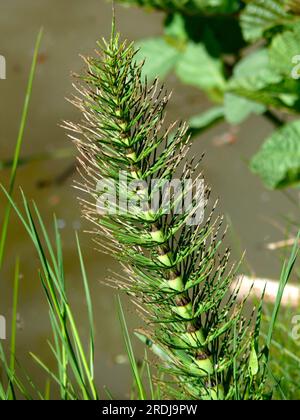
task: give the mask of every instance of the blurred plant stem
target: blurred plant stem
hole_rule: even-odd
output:
[[[282,127],[285,123],[285,121],[280,118],[280,117],[270,110],[268,110],[263,114],[265,118],[271,122],[276,128]]]
[[[10,178],[8,191],[11,196],[13,195],[17,171],[19,163],[20,154],[26,125],[29,107],[30,99],[32,91],[33,80],[35,75],[36,66],[38,57],[38,53],[43,33],[43,29],[41,28],[38,34],[34,50],[33,58],[32,62],[28,81],[27,86],[25,99],[22,114],[18,135],[15,149]],[[0,269],[1,269],[3,262],[4,253],[9,221],[11,208],[11,204],[8,202],[5,212],[0,240]]]

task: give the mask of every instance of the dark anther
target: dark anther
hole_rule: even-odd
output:
[[[174,270],[173,270],[169,272],[169,280],[173,280],[180,276],[180,273],[178,271]]]
[[[176,297],[175,301],[177,306],[185,306],[189,303],[189,299],[183,296],[179,297]]]
[[[216,386],[217,385],[215,381],[213,380],[209,380],[211,381],[206,381],[205,383],[205,387],[208,388],[212,388]]]
[[[206,352],[198,352],[196,355],[196,359],[201,361],[202,360],[207,360],[209,357]]]
[[[196,333],[194,332],[198,331],[198,326],[194,323],[189,323],[187,326],[187,332],[190,333]]]

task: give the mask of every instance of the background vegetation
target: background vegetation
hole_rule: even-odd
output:
[[[300,31],[299,6],[297,1],[280,0],[226,1],[132,1],[120,0],[121,3],[142,5],[146,8],[157,8],[165,12],[164,35],[143,40],[140,44],[141,48],[141,55],[147,57],[145,71],[151,79],[158,74],[162,77],[173,71],[182,82],[205,92],[216,105],[203,113],[192,117],[190,124],[193,132],[201,131],[225,119],[230,125],[240,124],[252,114],[261,114],[272,121],[275,127],[274,132],[266,139],[249,164],[252,171],[260,176],[266,186],[273,189],[285,187],[299,182],[300,155],[299,150],[299,122],[295,118],[299,112],[299,65],[300,61],[299,52]],[[292,122],[289,117],[295,117]]]

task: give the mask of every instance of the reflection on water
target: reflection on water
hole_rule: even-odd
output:
[[[8,2],[0,0],[0,51],[7,59],[7,81],[0,80],[0,159],[10,158],[13,151],[35,37],[40,26],[44,25],[45,33],[41,50],[22,155],[43,153],[70,147],[64,131],[57,125],[63,119],[78,120],[78,113],[63,99],[72,93],[69,71],[79,71],[82,65],[78,53],[87,54],[92,53],[97,38],[110,33],[111,8],[105,1],[57,0],[12,0]],[[129,366],[116,364],[124,350],[114,304],[114,292],[100,283],[104,278],[108,268],[119,269],[110,258],[94,251],[91,238],[82,232],[89,227],[81,218],[71,177],[67,177],[60,185],[45,185],[45,181],[59,177],[72,167],[73,159],[68,158],[57,161],[38,161],[19,169],[17,185],[21,185],[28,197],[36,201],[45,219],[47,226],[51,226],[53,212],[57,215],[63,233],[65,256],[65,266],[71,300],[77,312],[81,331],[84,335],[84,315],[86,309],[83,304],[82,290],[74,243],[74,229],[79,230],[88,269],[94,301],[97,324],[96,333],[97,356],[96,374],[100,385],[108,385],[116,397],[124,397],[129,388]],[[270,130],[270,126],[260,118],[255,117],[243,125],[237,134],[238,138],[234,145],[223,145],[225,126],[217,127],[194,143],[194,153],[207,152],[203,164],[207,181],[212,185],[215,196],[219,196],[221,200],[220,210],[229,215],[239,239],[242,249],[246,249],[249,262],[255,271],[262,276],[276,276],[280,268],[275,257],[265,251],[263,246],[267,241],[281,239],[281,234],[266,220],[277,219],[292,209],[281,193],[265,192],[259,180],[250,174],[245,163]],[[49,359],[46,342],[49,332],[45,302],[37,277],[38,261],[23,229],[13,216],[10,226],[5,268],[1,274],[1,289],[0,312],[10,319],[13,266],[17,255],[21,258],[22,275],[18,321],[19,328],[18,349],[21,361],[26,360],[26,367],[31,369],[31,362],[24,355],[30,350],[40,354],[46,363]],[[118,8],[118,25],[123,35],[131,40],[160,33],[162,16],[154,13],[146,14],[139,10]],[[182,119],[202,111],[208,106],[206,99],[194,88],[181,86],[172,75],[168,80],[170,89],[174,91],[168,114],[168,119]],[[127,315],[131,328],[139,323],[131,307]],[[5,171],[0,171],[1,183],[7,184],[9,174]],[[1,196],[0,215],[3,216],[5,202]],[[33,375],[41,382],[39,371],[36,367]],[[137,351],[141,353],[140,346],[136,343]]]

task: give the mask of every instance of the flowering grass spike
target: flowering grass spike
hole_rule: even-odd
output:
[[[85,58],[86,71],[75,85],[78,95],[71,100],[80,110],[84,118],[80,124],[65,122],[79,150],[83,181],[77,186],[92,196],[87,200],[81,199],[84,214],[95,226],[96,241],[106,253],[114,254],[124,267],[124,274],[110,280],[131,296],[147,326],[137,334],[162,356],[161,364],[172,380],[166,381],[165,388],[168,395],[178,398],[211,399],[263,399],[265,371],[261,364],[262,357],[258,350],[259,315],[255,328],[254,314],[249,318],[244,315],[246,303],[237,301],[239,283],[234,292],[230,292],[230,286],[236,279],[238,265],[229,264],[230,251],[223,246],[222,217],[214,215],[216,206],[209,203],[210,190],[207,186],[200,192],[196,187],[203,178],[199,170],[199,163],[187,156],[191,145],[185,124],[174,124],[165,128],[165,112],[169,96],[157,81],[149,85],[142,75],[143,65],[136,60],[136,50],[133,45],[121,41],[113,26],[111,41],[99,44],[100,50],[95,58]],[[119,199],[114,202],[114,212],[109,211],[110,201],[106,194],[111,182]],[[125,174],[129,182],[137,187],[128,189],[119,181],[121,173]],[[121,208],[120,201],[134,203],[125,210]],[[200,209],[204,218],[192,223]],[[154,195],[159,198],[155,209],[151,204]],[[168,211],[164,205],[166,195],[169,200]],[[180,182],[172,189],[174,179]],[[100,187],[104,180],[107,189]]]

